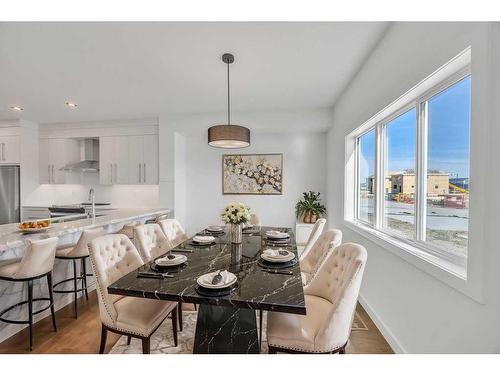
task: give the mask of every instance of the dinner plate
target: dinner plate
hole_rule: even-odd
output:
[[[224,227],[218,226],[209,226],[207,229],[208,233],[209,232],[219,233],[224,232]]]
[[[175,259],[169,260],[168,260],[166,256],[158,258],[154,261],[156,265],[160,266],[161,267],[172,267],[180,265],[186,262],[187,261],[187,257],[185,255],[181,254],[175,254]]]
[[[269,239],[276,240],[289,239],[290,237],[290,235],[288,233],[275,231],[267,231],[266,233],[266,237]]]
[[[191,245],[193,246],[200,247],[207,247],[211,246],[216,245],[216,243],[215,241],[211,242],[201,242],[191,241]]]
[[[298,260],[296,257],[290,261],[282,263],[277,263],[269,262],[263,259],[262,258],[258,259],[257,263],[260,267],[274,269],[284,269],[289,268],[297,264]]]
[[[227,271],[223,271],[224,274],[225,272],[227,278],[225,283],[218,284],[214,285],[211,282],[213,278],[218,272],[219,271],[215,271],[215,272],[208,273],[201,276],[197,278],[197,284],[204,288],[211,289],[220,289],[227,288],[234,284],[237,280],[237,276],[232,273]]]
[[[295,258],[295,254],[291,252],[287,252],[290,254],[288,256],[284,257],[279,257],[281,258],[275,257],[269,256],[269,255],[263,252],[261,255],[261,258],[268,262],[275,263],[285,263],[290,261],[294,259]]]

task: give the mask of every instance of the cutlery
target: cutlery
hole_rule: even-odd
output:
[[[219,272],[213,277],[211,284],[212,282],[212,285],[215,285],[222,281],[222,276],[221,274],[222,270],[217,271]]]
[[[153,278],[157,279],[172,278],[174,277],[174,275],[167,273],[161,273],[143,272],[138,272],[137,277],[142,278]]]
[[[191,249],[172,249],[171,252],[192,253],[195,251]]]
[[[261,269],[261,271],[273,274],[294,275],[292,271],[287,271],[271,269]]]

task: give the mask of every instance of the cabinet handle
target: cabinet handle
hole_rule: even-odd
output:
[[[144,163],[143,171],[144,173],[144,177],[143,182],[146,183],[146,163]]]
[[[48,182],[50,185],[51,181],[51,176],[50,163],[48,166]]]
[[[139,183],[143,182],[141,181],[142,177],[142,165],[143,164],[139,163]]]
[[[5,150],[4,152],[5,147],[5,143],[1,143],[0,146],[1,144],[1,150],[0,148],[1,153],[0,157],[2,161],[5,161]]]
[[[110,183],[113,184],[113,165],[114,164],[110,163]]]
[[[114,166],[115,170],[115,183],[118,183],[118,179],[117,176],[118,178],[117,171],[117,164],[116,162]]]

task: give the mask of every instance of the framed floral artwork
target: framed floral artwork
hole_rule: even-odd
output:
[[[223,194],[244,194],[267,195],[281,195],[283,191],[283,154],[233,154],[222,156],[222,180]]]

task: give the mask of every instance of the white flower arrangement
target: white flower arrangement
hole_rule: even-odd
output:
[[[224,210],[221,215],[222,220],[226,223],[235,224],[242,224],[247,223],[250,219],[250,208],[245,205],[246,204],[241,203],[237,203],[233,202],[228,205]]]

